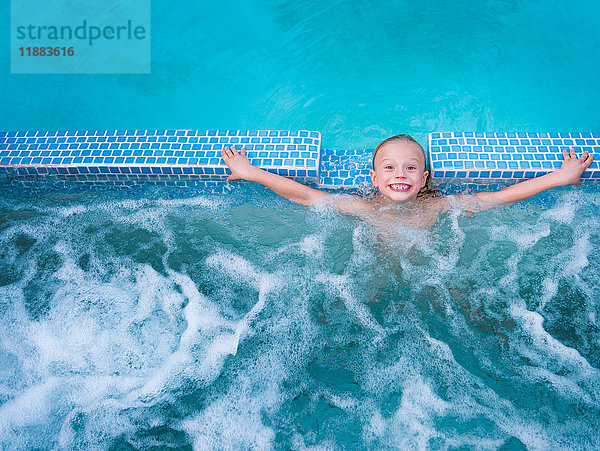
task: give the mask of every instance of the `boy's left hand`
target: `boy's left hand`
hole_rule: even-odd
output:
[[[593,155],[586,151],[578,158],[574,149],[570,147],[570,151],[563,150],[563,156],[564,160],[561,168],[556,171],[564,178],[564,185],[568,184],[579,185],[581,174],[590,166],[593,161]]]

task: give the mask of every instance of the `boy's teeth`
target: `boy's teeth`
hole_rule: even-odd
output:
[[[399,190],[403,189],[407,189],[411,186],[407,184],[391,184],[392,189]]]

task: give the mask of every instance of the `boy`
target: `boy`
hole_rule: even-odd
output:
[[[264,185],[278,194],[294,202],[309,206],[324,200],[333,200],[333,204],[342,212],[359,216],[369,212],[390,210],[386,207],[400,206],[401,218],[404,223],[415,225],[431,225],[441,213],[448,210],[454,205],[470,210],[478,210],[521,201],[550,188],[571,184],[578,185],[582,173],[593,161],[593,156],[586,151],[578,159],[572,147],[569,152],[563,150],[563,163],[561,168],[539,177],[521,182],[498,191],[479,192],[471,196],[455,196],[453,201],[448,197],[427,197],[422,195],[422,190],[427,184],[428,174],[424,149],[409,135],[397,135],[386,139],[376,147],[373,158],[373,168],[370,172],[372,183],[379,190],[377,195],[371,202],[354,195],[341,196],[308,187],[285,177],[270,173],[252,165],[246,156],[243,146],[240,154],[235,147],[223,149],[221,153],[224,161],[231,171],[228,181],[239,179],[250,180]]]

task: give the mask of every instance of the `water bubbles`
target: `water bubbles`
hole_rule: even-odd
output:
[[[589,214],[598,194],[588,192],[585,203],[570,202],[567,190],[545,209],[513,207],[466,215],[456,207],[428,231],[395,223],[395,239],[381,235],[371,222],[344,216],[323,206],[313,209],[291,206],[264,193],[253,193],[254,203],[207,196],[184,199],[79,198],[47,205],[37,200],[2,200],[5,216],[0,235],[2,246],[0,297],[0,437],[1,447],[178,447],[373,447],[479,447],[524,446],[535,449],[571,446],[595,447],[600,415],[600,385],[597,316],[599,295],[596,244],[600,242],[597,214]]]

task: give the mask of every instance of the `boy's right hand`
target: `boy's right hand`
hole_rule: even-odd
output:
[[[221,150],[221,155],[225,163],[231,171],[231,175],[227,177],[227,181],[232,181],[238,179],[249,179],[252,173],[258,169],[258,168],[252,165],[246,155],[244,147],[241,148],[241,154],[233,145],[231,148],[227,147]]]
[[[574,149],[570,147],[569,152],[563,149],[563,162],[560,168],[554,172],[559,173],[563,181],[561,182],[566,185],[568,184],[579,185],[581,175],[591,164],[594,158],[593,155],[586,151],[578,158]]]

